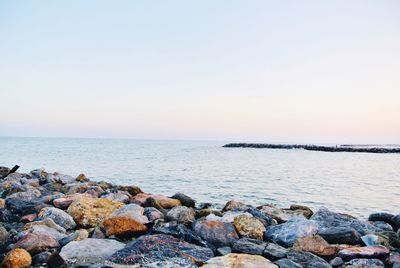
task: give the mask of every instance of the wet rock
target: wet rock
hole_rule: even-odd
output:
[[[194,222],[193,227],[194,232],[203,239],[218,248],[218,247],[231,246],[235,241],[239,239],[233,224],[224,222],[211,220],[209,221],[205,219],[201,219]]]
[[[68,212],[73,218],[76,223],[83,227],[95,227],[101,223],[106,218],[112,214],[116,210],[122,207],[125,204],[118,202],[114,202],[108,199],[100,198],[96,198],[80,197],[74,201],[68,208]]]
[[[232,253],[227,255],[213,258],[207,261],[207,263],[201,267],[208,268],[278,268],[278,266],[272,263],[268,260],[263,257],[255,255],[243,254],[238,254]]]
[[[184,266],[192,267],[192,266],[201,264],[214,256],[212,250],[194,245],[168,235],[157,234],[159,235],[148,235],[142,236],[126,245],[126,247],[114,253],[108,260],[114,263],[130,265],[135,264],[139,264],[145,267],[153,265],[162,267],[172,263],[177,267]]]
[[[304,252],[292,250],[287,251],[287,258],[292,261],[301,265],[302,267],[307,268],[331,268],[331,265],[323,259],[309,252]]]
[[[76,226],[76,224],[72,217],[69,214],[62,210],[54,207],[48,207],[50,208],[45,208],[41,210],[38,216],[43,219],[48,218],[53,220],[54,222],[67,230],[74,229]]]
[[[19,221],[20,218],[16,214],[11,212],[10,210],[6,209],[0,209],[0,221],[3,222],[15,222]]]
[[[301,265],[294,262],[286,258],[285,259],[281,259],[274,262],[274,264],[278,265],[279,267],[280,268],[303,268],[303,266],[301,266]]]
[[[166,220],[171,221],[176,221],[180,223],[182,223],[186,225],[190,225],[195,219],[195,212],[193,208],[189,208],[184,206],[177,206],[168,211],[168,212],[166,216]]]
[[[246,205],[242,202],[237,200],[231,200],[227,202],[222,210],[222,212],[224,212],[232,210],[243,207]]]
[[[27,268],[31,266],[32,260],[31,255],[24,249],[18,248],[11,251],[6,255],[1,264],[1,267],[6,268]]]
[[[344,262],[340,257],[336,257],[330,261],[329,264],[333,266],[334,267],[338,267],[344,264]]]
[[[125,244],[122,243],[115,240],[105,239],[99,239],[90,238],[79,241],[75,241],[71,242],[62,248],[60,255],[67,265],[72,266],[89,265],[103,262],[116,252],[124,248]]]
[[[182,206],[190,207],[195,208],[195,201],[190,197],[182,193],[175,193],[171,198],[179,200],[181,202]]]
[[[36,254],[51,248],[58,248],[59,244],[57,240],[50,236],[44,235],[40,235],[29,233],[26,235],[15,244],[14,244],[13,248],[22,248],[26,250],[31,254]]]
[[[352,247],[340,250],[338,254],[344,261],[349,261],[353,259],[360,258],[372,258],[383,259],[389,256],[389,251],[386,247],[382,246],[369,246],[365,247]]]
[[[293,246],[293,249],[299,251],[303,251],[312,253],[325,259],[330,259],[334,257],[337,253],[339,249],[339,248],[332,246],[328,243],[321,237],[317,235],[316,236],[310,237],[301,237],[297,239]]]
[[[263,256],[272,261],[274,261],[282,258],[286,258],[287,254],[287,249],[277,244],[271,243],[267,243],[267,245],[264,250],[263,252]]]
[[[164,219],[164,214],[157,209],[152,207],[148,207],[144,208],[144,215],[148,218],[149,222],[155,222],[155,221],[160,219]]]
[[[274,225],[278,222],[271,217],[267,215],[266,215],[256,208],[251,206],[247,206],[243,208],[240,209],[244,212],[246,212],[250,214],[257,219],[262,222],[265,227],[269,226],[270,225]]]
[[[255,239],[263,240],[263,236],[266,229],[265,228],[263,224],[257,219],[252,216],[244,215],[244,214],[238,216],[234,218],[234,220],[233,224],[238,234],[242,237],[254,238]]]
[[[151,206],[149,207],[154,207],[158,209],[162,208],[167,209],[173,208],[173,207],[182,205],[181,204],[179,200],[167,197],[162,195],[154,194],[143,193],[139,193],[132,198],[132,202],[140,205],[146,207]]]
[[[384,266],[383,262],[377,259],[354,259],[349,262],[346,262],[343,266],[343,268],[384,268]]]
[[[183,240],[189,243],[198,245],[204,247],[210,247],[210,245],[205,241],[193,232],[193,231],[182,224],[178,224],[177,222],[169,222],[165,223],[161,222],[159,222],[155,225],[154,225],[150,231],[150,234],[161,234],[170,235],[182,240]]]
[[[305,217],[299,216],[301,217],[296,217],[292,218],[285,223],[273,226],[269,226],[266,231],[264,236],[265,240],[274,242],[282,246],[287,247],[291,247],[297,239],[301,237],[312,236],[317,233],[317,227],[315,223],[304,218]]]
[[[318,231],[318,235],[319,235],[325,239],[328,243],[333,244],[343,244],[356,245],[361,243],[361,235],[353,228],[349,226],[343,226],[345,227],[341,227],[323,228],[319,230]]]
[[[66,237],[61,239],[58,241],[59,243],[62,247],[69,243],[73,241],[80,241],[88,238],[89,236],[89,235],[88,231],[84,229],[79,229],[81,230],[77,230],[73,233]]]
[[[263,255],[264,250],[266,246],[266,243],[262,241],[255,239],[245,238],[241,238],[233,243],[232,250],[232,252],[237,253],[242,253],[256,255]]]
[[[129,204],[112,212],[112,214],[105,219],[102,225],[104,229],[107,236],[111,236],[114,235],[120,237],[131,237],[136,235],[141,234],[147,231],[147,227],[144,225],[148,223],[147,217],[143,215],[144,211],[144,208],[138,205],[134,204]]]
[[[232,249],[229,247],[221,247],[216,250],[216,254],[219,256],[222,256],[232,253]]]
[[[350,215],[332,212],[325,208],[322,208],[313,215],[310,219],[316,222],[318,226],[318,231],[321,236],[328,241],[321,233],[322,233],[327,229],[338,227],[352,228],[356,230],[360,235],[365,235],[369,233],[373,233],[377,230],[375,226],[367,222],[359,220],[354,217]]]

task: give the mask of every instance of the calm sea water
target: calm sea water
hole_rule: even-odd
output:
[[[315,209],[322,206],[341,212],[345,212],[365,218],[370,212],[383,211],[400,214],[400,154],[334,153],[317,152],[298,150],[284,150],[237,148],[222,148],[223,142],[167,141],[43,138],[4,138],[0,139],[0,165],[10,167],[16,164],[21,166],[20,171],[25,172],[41,167],[52,172],[56,171],[72,175],[77,175],[82,172],[93,179],[109,181],[113,183],[138,185],[146,192],[171,195],[177,192],[183,192],[202,202],[211,202],[222,204],[231,199],[238,199],[254,205],[273,203],[283,206],[296,203],[308,205]]]

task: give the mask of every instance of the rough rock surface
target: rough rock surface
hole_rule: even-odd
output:
[[[132,200],[133,202],[145,207],[150,206],[152,206],[158,209],[162,208],[167,209],[173,208],[173,207],[182,205],[181,204],[181,202],[177,199],[170,198],[162,195],[157,194],[139,193],[138,194],[134,196]]]
[[[195,211],[193,208],[189,208],[184,206],[176,206],[169,210],[167,214],[166,215],[166,220],[170,221],[174,221],[185,224],[186,225],[190,225],[195,219]]]
[[[325,259],[330,259],[334,257],[338,251],[339,249],[338,247],[332,246],[328,243],[321,237],[317,235],[318,236],[308,237],[302,237],[296,240],[293,246],[293,249],[299,251],[303,251],[310,252]]]
[[[243,214],[238,216],[234,218],[234,220],[233,224],[238,234],[242,237],[247,237],[256,239],[263,240],[263,236],[266,229],[265,228],[261,221],[254,217]]]
[[[239,239],[238,235],[233,225],[234,224],[219,221],[215,221],[211,220],[209,221],[205,219],[201,219],[194,222],[193,227],[194,232],[203,239],[211,244],[217,248],[219,247],[230,246],[237,240]]]
[[[48,218],[52,219],[54,222],[62,227],[67,230],[74,229],[76,226],[76,224],[72,217],[69,214],[62,210],[54,207],[49,207],[41,210],[38,216],[43,219]]]
[[[297,251],[293,250],[289,250],[287,253],[287,258],[292,261],[296,263],[301,265],[304,268],[331,268],[331,265],[323,259],[311,253],[307,252]]]
[[[383,259],[389,256],[390,251],[389,250],[389,249],[383,246],[368,246],[364,247],[352,247],[340,250],[338,254],[344,261],[347,261],[358,258],[372,258]]]
[[[31,255],[24,249],[18,248],[9,252],[4,258],[1,264],[1,268],[27,268],[31,266],[32,260]]]
[[[354,259],[349,262],[346,262],[343,266],[343,268],[384,268],[384,264],[381,260],[377,259]]]
[[[219,257],[215,257],[211,259],[202,267],[207,268],[278,268],[278,266],[272,263],[264,257],[254,255],[244,254],[238,254],[232,253],[224,256]]]

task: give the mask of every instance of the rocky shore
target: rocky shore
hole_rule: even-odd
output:
[[[83,173],[76,177],[57,173],[50,173],[42,169],[33,170],[29,174],[12,172],[7,167],[0,167],[0,257],[1,267],[182,267],[228,268],[277,267],[283,268],[366,267],[400,267],[400,214],[376,213],[369,216],[368,221],[361,220],[346,214],[337,213],[324,208],[314,211],[305,206],[295,204],[286,209],[267,204],[255,208],[235,200],[228,201],[222,210],[217,210],[210,204],[197,202],[185,194],[178,193],[170,197],[151,193],[145,193],[137,186],[123,186],[101,181],[90,181]]]
[[[279,149],[302,149],[310,151],[335,152],[351,152],[372,153],[400,153],[400,148],[371,147],[359,147],[350,145],[332,146],[305,145],[295,144],[274,144],[252,143],[230,143],[225,145],[222,147],[229,148],[256,148]]]

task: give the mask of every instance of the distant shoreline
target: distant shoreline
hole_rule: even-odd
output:
[[[255,148],[278,149],[302,149],[310,151],[336,152],[349,152],[372,153],[400,153],[400,148],[390,148],[372,147],[364,148],[360,147],[356,147],[357,145],[324,146],[314,145],[289,144],[274,144],[252,143],[230,143],[222,146],[228,148]]]

